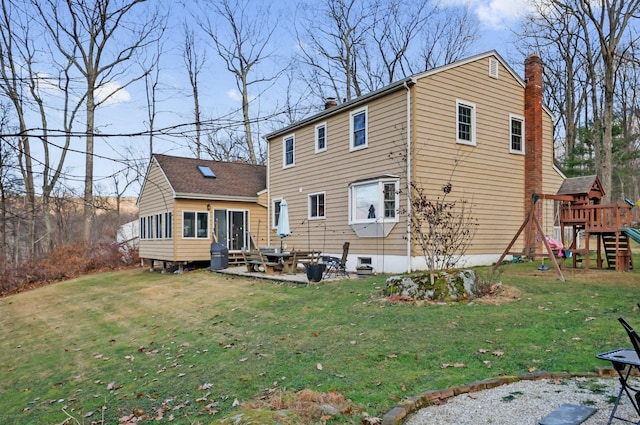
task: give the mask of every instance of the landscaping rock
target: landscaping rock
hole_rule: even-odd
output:
[[[409,298],[417,300],[450,301],[456,301],[467,300],[475,298],[477,294],[477,280],[474,270],[460,270],[462,271],[442,272],[438,272],[434,283],[432,286],[429,272],[422,271],[404,276],[392,276],[388,278],[386,282],[385,295],[391,297],[396,297]]]

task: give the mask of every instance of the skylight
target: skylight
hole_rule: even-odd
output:
[[[216,178],[216,176],[213,171],[208,167],[210,166],[202,165],[198,165],[197,167],[200,172],[204,177],[209,178]]]

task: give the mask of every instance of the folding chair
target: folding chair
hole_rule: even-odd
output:
[[[639,417],[640,417],[640,389],[630,385],[629,378],[631,373],[634,368],[640,369],[640,335],[622,318],[618,318],[629,337],[634,349],[623,348],[599,354],[596,357],[600,359],[610,361],[619,376],[620,386],[620,390],[615,402],[607,424],[610,425],[614,418],[623,421],[633,423],[640,424],[640,421],[633,421],[615,415],[623,393],[626,394]]]
[[[341,258],[333,257],[323,257],[323,262],[326,262],[327,268],[323,278],[327,278],[333,275],[335,277],[345,277],[350,278],[346,270],[346,265],[350,242],[345,242],[343,245],[343,252]]]

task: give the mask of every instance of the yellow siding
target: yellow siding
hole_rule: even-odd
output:
[[[322,117],[269,140],[268,181],[270,200],[285,198],[289,206],[292,235],[283,241],[288,248],[311,248],[339,254],[344,241],[351,241],[350,254],[388,255],[400,260],[406,255],[406,162],[397,158],[405,152],[407,135],[407,91],[400,88],[374,100],[357,104],[352,110],[367,106],[369,147],[360,151],[349,152],[349,110]],[[524,118],[524,86],[499,62],[499,79],[488,76],[489,57],[485,57],[429,75],[419,76],[411,90],[411,161],[413,182],[423,187],[432,198],[443,196],[441,187],[451,180],[453,190],[446,199],[467,201],[471,214],[479,222],[478,231],[467,254],[494,260],[505,250],[526,217],[524,209],[524,154],[510,153],[510,114]],[[387,238],[359,238],[348,224],[348,185],[352,182],[387,174],[401,177],[400,221]],[[456,143],[456,99],[475,104],[476,147]],[[554,194],[563,179],[553,167],[552,116],[544,115],[544,191]],[[326,192],[326,219],[307,221],[308,194]],[[291,134],[295,135],[295,166],[283,169],[283,139]],[[321,122],[327,123],[327,152],[314,153],[314,129]],[[271,245],[281,244],[271,222]],[[418,258],[423,255],[415,244],[411,254]]]
[[[359,238],[348,224],[348,184],[358,180],[378,177],[388,174],[400,177],[400,188],[406,187],[406,164],[389,157],[392,152],[400,154],[406,150],[406,89],[401,89],[384,97],[368,102],[368,148],[350,152],[350,110],[343,111],[326,119],[327,150],[320,153],[315,153],[315,126],[318,122],[297,128],[295,132],[295,166],[283,170],[283,137],[279,136],[269,141],[269,192],[271,200],[285,198],[288,204],[292,235],[283,241],[289,249],[318,249],[330,253],[341,253],[344,241],[351,242],[349,254],[365,253],[371,255],[406,255],[406,242],[402,236],[407,232],[403,215],[387,238]],[[316,192],[326,192],[325,219],[308,221],[308,195]],[[279,246],[280,242],[274,227],[271,222],[271,245]],[[400,207],[406,204],[403,191],[400,201]],[[358,105],[357,109],[365,105]]]
[[[418,81],[415,92],[415,131],[414,158],[415,182],[425,187],[432,196],[442,196],[441,188],[450,178],[453,185],[453,191],[447,197],[451,200],[466,200],[472,207],[472,215],[480,224],[472,245],[466,254],[499,254],[506,248],[524,220],[524,155],[510,153],[510,114],[524,117],[524,88],[501,66],[498,80],[488,76],[488,57],[479,60]],[[456,99],[476,104],[476,146],[469,146],[456,143]],[[544,174],[545,184],[556,190],[562,179],[552,167],[552,118],[545,114],[544,118],[545,138],[545,153]],[[415,249],[415,255],[421,254]]]
[[[173,215],[173,238],[156,240],[150,239],[140,239],[140,258],[149,259],[176,262],[206,261],[210,260],[210,246],[213,241],[213,211],[217,209],[249,211],[249,232],[264,242],[267,240],[267,219],[266,194],[262,195],[263,205],[250,202],[220,201],[202,199],[196,200],[174,199],[171,188],[155,161],[151,166],[139,201],[140,217],[171,211]],[[209,215],[209,238],[183,238],[182,226],[183,222],[183,211],[208,212],[207,204],[210,208]]]
[[[140,258],[172,261],[174,258],[175,224],[174,200],[171,188],[160,168],[154,160],[150,167],[139,201],[139,216],[143,217],[166,212],[174,212],[174,222],[173,239],[140,239],[139,252]]]

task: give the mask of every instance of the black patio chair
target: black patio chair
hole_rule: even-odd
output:
[[[598,354],[597,358],[611,362],[619,377],[620,389],[609,418],[608,425],[615,419],[633,423],[640,423],[636,421],[632,421],[627,418],[616,416],[616,411],[620,402],[622,395],[626,394],[632,405],[637,415],[640,417],[640,388],[632,386],[630,382],[631,370],[636,369],[640,371],[640,337],[637,332],[620,316],[619,321],[627,333],[633,348],[620,348],[609,352]]]
[[[343,277],[350,278],[346,270],[346,265],[350,242],[345,242],[343,245],[343,252],[341,258],[335,257],[323,257],[323,261],[326,265],[326,271],[323,278],[328,278],[332,276],[337,277]]]

